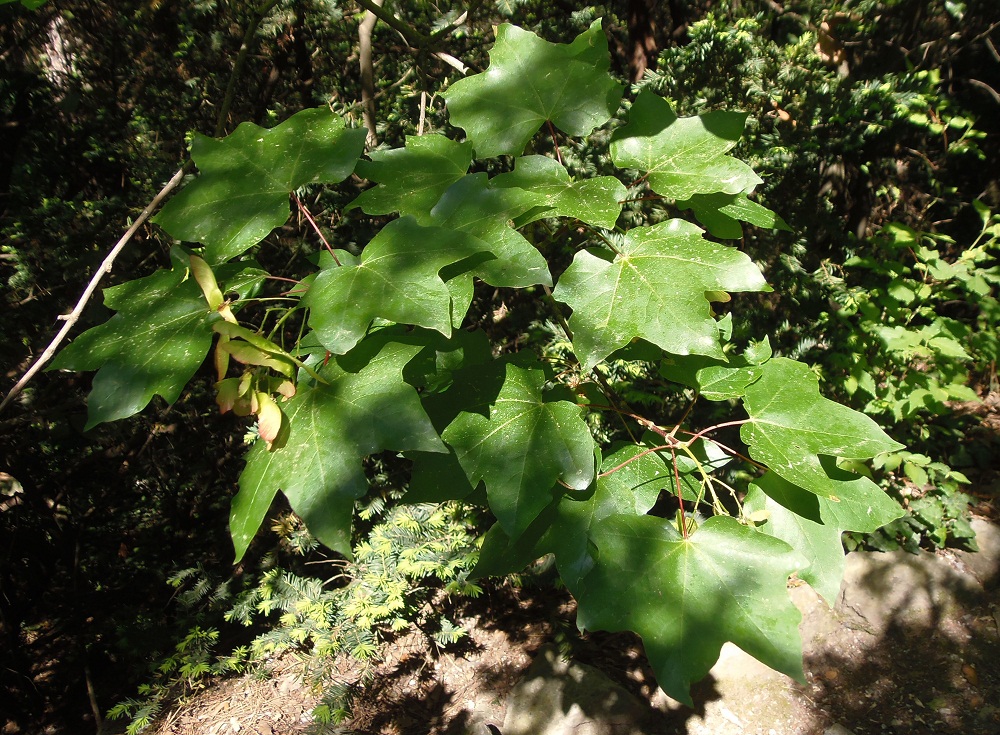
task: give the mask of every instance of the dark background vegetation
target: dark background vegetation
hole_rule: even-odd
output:
[[[485,69],[493,25],[507,19],[552,40],[567,41],[603,16],[619,77],[651,86],[685,115],[723,107],[749,111],[747,138],[738,151],[765,179],[759,198],[789,222],[790,233],[747,230],[742,245],[764,268],[776,294],[743,304],[746,333],[768,333],[777,350],[819,364],[827,394],[870,412],[919,457],[886,481],[915,514],[871,545],[969,543],[962,526],[970,502],[982,510],[996,488],[996,414],[971,401],[934,398],[903,406],[917,376],[963,383],[980,397],[996,397],[996,249],[974,266],[989,276],[985,295],[947,284],[927,298],[972,358],[956,360],[934,353],[894,359],[868,338],[850,288],[882,294],[883,319],[915,308],[889,288],[922,281],[912,259],[879,232],[892,221],[929,234],[945,260],[954,261],[975,240],[983,225],[973,201],[1000,208],[1000,7],[992,0],[784,0],[635,0],[601,4],[509,0],[463,3],[385,2],[403,23],[425,34],[470,13],[436,48],[412,48],[398,32],[379,22],[373,36],[378,136],[391,146],[416,132],[423,106],[426,129],[447,129],[439,91],[458,73],[432,54],[443,50],[477,70]],[[42,373],[0,418],[0,716],[10,732],[77,732],[95,728],[95,719],[147,677],[147,671],[194,623],[213,616],[209,605],[184,610],[172,600],[171,573],[198,565],[217,580],[231,578],[233,592],[255,583],[270,537],[259,541],[254,559],[233,571],[226,516],[241,464],[244,427],[216,412],[207,368],[173,407],[154,403],[142,416],[84,432],[89,375]],[[214,133],[245,30],[255,19],[255,6],[241,0],[50,0],[32,11],[16,3],[0,6],[0,264],[4,321],[0,342],[5,392],[44,348],[110,246],[185,159],[189,132]],[[361,9],[346,0],[286,0],[271,12],[254,35],[222,128],[229,133],[243,120],[271,126],[300,109],[328,104],[356,125],[363,124],[357,41]],[[256,256],[274,273],[302,274],[315,237],[294,218],[265,242]],[[168,263],[169,238],[147,224],[119,259],[105,286],[136,277]],[[340,215],[346,193],[322,195],[314,204],[325,228],[344,245],[365,243],[371,226],[355,215]],[[861,361],[897,392],[879,403],[851,386],[852,369]],[[585,146],[566,154],[572,168],[593,171],[607,165]],[[854,257],[903,263],[905,274],[844,266]],[[657,204],[637,204],[624,215],[627,224],[662,216]],[[109,316],[96,298],[77,327],[77,333]],[[224,627],[223,648],[246,642],[248,634]],[[964,496],[949,471],[961,471],[973,481]],[[487,315],[494,306],[485,296],[477,301]],[[646,387],[631,386],[638,401]]]

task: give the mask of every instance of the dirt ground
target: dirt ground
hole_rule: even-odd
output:
[[[220,682],[157,724],[154,735],[345,733],[360,735],[488,735],[487,725],[502,727],[508,695],[542,646],[553,642],[574,659],[596,667],[657,709],[655,733],[757,733],[764,735],[820,735],[836,724],[857,735],[907,734],[997,735],[1000,728],[1000,594],[995,571],[985,596],[959,599],[959,605],[918,619],[901,615],[889,618],[876,634],[863,622],[830,624],[825,606],[810,614],[810,589],[792,589],[793,599],[807,610],[803,630],[823,639],[821,645],[806,643],[807,684],[775,683],[783,692],[780,705],[765,702],[769,677],[749,678],[748,692],[713,675],[694,688],[696,709],[665,705],[636,637],[624,634],[578,634],[573,623],[574,602],[555,588],[518,589],[505,584],[493,588],[455,613],[471,635],[454,650],[439,651],[417,632],[396,638],[374,682],[356,702],[353,717],[336,727],[314,723],[310,713],[319,696],[302,685],[295,659],[289,654],[273,664],[272,678],[243,678]],[[943,552],[934,563],[954,564],[949,552]],[[705,710],[726,716],[714,724]],[[343,678],[350,682],[353,673],[345,666]]]

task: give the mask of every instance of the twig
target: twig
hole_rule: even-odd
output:
[[[236,84],[249,52],[251,42],[256,31],[262,21],[282,0],[270,0],[259,9],[248,26],[243,38],[227,87],[222,105],[215,125],[214,137],[220,137],[225,131],[225,123],[235,95]]]
[[[366,9],[365,15],[358,28],[359,50],[359,59],[362,99],[362,111],[364,125],[368,132],[367,141],[369,148],[373,148],[378,144],[377,129],[377,111],[375,103],[375,91],[372,46],[372,33],[380,15],[375,9],[381,10],[383,0],[372,0],[372,7],[361,3]]]
[[[15,398],[19,395],[30,381],[53,356],[58,347],[78,320],[105,273],[110,272],[114,261],[128,242],[168,195],[182,180],[184,176],[195,164],[189,158],[147,206],[107,255],[99,268],[91,279],[73,310],[67,315],[62,315],[57,318],[66,322],[39,357],[11,389],[0,404],[0,413]],[[270,0],[259,10],[248,28],[232,71],[225,96],[216,121],[215,137],[222,135],[235,93],[236,82],[240,75],[248,55],[250,42],[261,22],[282,0]]]
[[[356,0],[357,4],[370,14],[381,20],[402,35],[411,46],[421,48],[427,48],[431,40],[407,24],[403,23],[391,13],[383,9],[381,0]]]
[[[117,256],[138,230],[166,197],[181,181],[188,167],[186,166],[178,170],[170,180],[142,212],[132,225],[107,255],[99,268],[91,279],[73,310],[67,315],[60,315],[59,319],[65,321],[64,325],[39,357],[10,391],[0,405],[0,413],[13,400],[48,361],[52,358],[60,344],[76,323],[104,275],[110,271]]]

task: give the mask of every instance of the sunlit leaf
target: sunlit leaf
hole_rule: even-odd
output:
[[[586,135],[609,119],[617,111],[623,88],[609,76],[610,60],[607,41],[599,20],[568,45],[546,42],[530,32],[505,23],[498,28],[487,71],[457,81],[444,93],[452,124],[463,129],[475,146],[478,157],[489,157],[503,154],[520,155],[528,142],[547,120],[566,133],[577,136]]]
[[[691,706],[690,685],[704,677],[717,660],[723,644],[728,640],[767,665],[804,682],[798,626],[802,617],[789,598],[786,587],[789,575],[806,564],[803,558],[782,541],[747,528],[728,516],[709,517],[690,538],[683,538],[669,522],[649,516],[614,515],[597,522],[590,533],[597,552],[594,566],[580,584],[578,623],[587,630],[634,631],[642,637],[644,650],[665,693]]]
[[[634,339],[643,338],[669,352],[682,355],[694,353],[724,360],[717,323],[713,317],[706,291],[759,291],[768,289],[761,272],[746,255],[735,249],[705,240],[700,229],[684,220],[672,220],[654,226],[637,228],[627,233],[612,261],[581,250],[559,281],[553,296],[574,309],[570,321],[574,350],[586,370]]]

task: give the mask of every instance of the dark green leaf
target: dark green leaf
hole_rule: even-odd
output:
[[[446,336],[452,334],[453,308],[461,320],[470,303],[453,304],[452,294],[439,272],[447,266],[474,258],[479,262],[494,257],[485,241],[459,230],[420,226],[411,215],[387,224],[365,248],[358,265],[335,266],[321,271],[303,298],[303,304],[310,308],[309,323],[327,349],[336,354],[343,354],[355,346],[364,336],[372,320],[378,317],[394,322],[416,325],[435,330]]]
[[[769,534],[781,539],[798,551],[808,560],[809,566],[799,571],[798,576],[811,585],[832,606],[836,601],[844,571],[844,550],[840,539],[843,531],[870,533],[903,515],[903,509],[871,481],[863,478],[841,484],[838,491],[839,503],[816,495],[785,481],[772,471],[753,482],[744,502],[744,512],[765,511],[769,517],[759,528]]]
[[[728,516],[709,517],[690,538],[683,539],[668,521],[648,516],[613,515],[596,523],[590,535],[597,550],[594,568],[584,577],[578,598],[580,626],[590,630],[631,630],[642,636],[646,654],[657,675],[657,681],[667,694],[691,706],[690,684],[704,677],[718,658],[723,642],[731,641],[763,663],[803,682],[799,625],[801,617],[785,590],[788,576],[806,563],[786,543],[748,528]]]
[[[782,219],[769,209],[749,199],[745,193],[735,194],[715,193],[717,194],[698,194],[685,201],[676,202],[680,209],[692,209],[698,219],[713,236],[722,239],[740,239],[743,233],[739,221],[744,221],[759,227],[789,231],[790,229]]]
[[[453,449],[472,486],[485,481],[490,506],[505,531],[516,538],[553,499],[552,489],[558,480],[574,490],[585,490],[594,478],[594,444],[579,407],[566,400],[549,400],[544,394],[545,375],[540,367],[529,366],[523,367],[509,362],[500,366],[504,369],[503,385],[495,399],[490,398],[490,390],[483,394],[479,405],[470,406],[457,415],[441,436]]]
[[[197,135],[190,151],[201,174],[171,199],[154,220],[177,239],[205,244],[205,260],[214,265],[235,257],[264,238],[275,228],[285,223],[289,215],[288,193],[308,183],[334,183],[344,180],[352,173],[365,144],[366,131],[346,129],[344,122],[324,107],[301,111],[276,127],[267,130],[246,121],[226,138],[219,140]]]
[[[559,216],[575,218],[592,225],[612,229],[621,213],[622,201],[627,197],[627,190],[621,182],[610,176],[592,178],[574,182],[565,167],[557,161],[544,156],[533,155],[516,159],[514,171],[494,177],[489,184],[494,188],[519,188],[529,192],[536,197],[536,204],[540,209],[539,213],[518,222],[523,225],[542,217]]]
[[[411,214],[421,218],[426,216],[448,188],[465,175],[472,161],[472,144],[450,141],[442,135],[406,136],[406,148],[375,151],[370,154],[371,161],[359,161],[357,168],[358,174],[378,184],[357,197],[348,209],[359,206],[367,214]]]
[[[490,189],[486,174],[473,174],[464,177],[449,188],[434,207],[424,224],[466,232],[488,243],[490,251],[496,255],[496,260],[483,262],[474,269],[473,274],[494,286],[523,287],[540,284],[551,285],[552,281],[545,258],[519,233],[510,226],[510,222],[536,205],[536,197],[532,193],[517,188],[505,189]]]
[[[278,489],[282,490],[315,537],[331,548],[349,557],[353,503],[368,489],[361,461],[367,455],[387,449],[398,450],[442,451],[446,450],[421,406],[416,391],[402,380],[402,370],[423,346],[389,342],[358,372],[346,372],[333,361],[321,371],[328,384],[300,385],[296,395],[281,407],[288,421],[288,434],[269,451],[261,440],[247,454],[247,464],[240,478],[240,490],[233,501],[230,522],[238,562],[263,520]]]
[[[761,180],[748,165],[725,154],[735,146],[743,132],[746,114],[734,112],[711,112],[695,117],[678,118],[667,102],[649,90],[643,89],[630,110],[629,124],[615,131],[610,147],[612,159],[618,167],[635,169],[647,173],[650,187],[661,195],[679,200],[688,200],[698,194],[737,194],[751,191]]]
[[[763,376],[745,389],[744,404],[751,420],[741,428],[741,438],[748,445],[750,456],[793,484],[825,497],[839,497],[845,484],[856,481],[858,476],[836,468],[834,458],[867,459],[881,453],[901,449],[902,445],[889,438],[872,419],[847,407],[824,398],[819,393],[818,378],[807,365],[785,358],[774,358],[763,364]]]
[[[496,42],[490,53],[491,62],[487,71],[458,81],[444,93],[452,124],[464,129],[474,144],[479,157],[521,154],[530,139],[547,120],[563,131],[573,136],[584,136],[609,119],[618,108],[623,90],[609,75],[610,62],[607,41],[599,21],[595,21],[589,29],[568,45],[550,43],[529,32],[508,24],[501,25],[497,31]]]
[[[198,285],[189,273],[186,254],[176,249],[172,254],[173,268],[105,290],[105,304],[119,312],[108,321],[85,332],[59,354],[50,368],[82,371],[97,370],[88,403],[87,430],[100,423],[128,417],[141,411],[156,394],[172,404],[204,360],[213,340],[212,322],[220,319],[218,313],[210,309]]]

